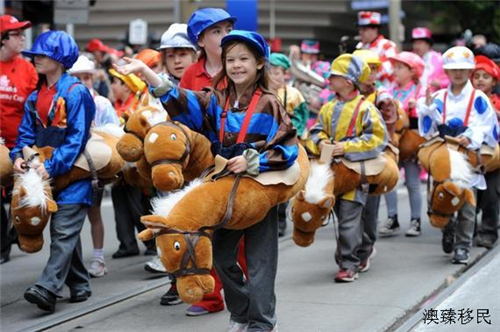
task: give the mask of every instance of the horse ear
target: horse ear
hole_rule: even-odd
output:
[[[304,201],[305,199],[305,192],[304,190],[300,190],[298,194],[297,195],[297,199],[300,201]]]
[[[472,190],[465,188],[463,194],[464,194],[464,198],[465,202],[474,207],[476,206],[476,201],[475,196]]]
[[[149,123],[147,118],[143,115],[142,114],[139,118],[139,120],[141,127],[146,128],[144,127],[148,127]]]
[[[460,188],[454,183],[452,182],[445,182],[443,185],[444,189],[449,193],[454,196],[460,196],[461,192]]]
[[[146,93],[144,97],[143,96],[142,105],[144,107],[149,106],[149,102],[150,96],[149,98],[149,93]]]
[[[319,206],[322,208],[330,210],[334,205],[335,203],[335,197],[332,195],[326,195],[326,197],[322,199],[319,203]]]
[[[49,199],[47,203],[48,212],[53,213],[57,212],[58,211],[58,207],[56,202],[54,200],[50,199]]]
[[[147,215],[141,217],[141,221],[148,229],[152,229],[153,231],[168,228],[167,219],[164,217],[157,215]]]
[[[154,237],[154,232],[152,229],[148,228],[138,234],[138,236],[137,236],[139,240],[144,241],[152,240]]]

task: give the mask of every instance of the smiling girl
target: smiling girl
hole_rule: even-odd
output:
[[[184,124],[196,131],[204,134],[212,143],[212,151],[228,159],[228,170],[234,173],[244,173],[255,176],[262,172],[286,169],[293,164],[298,154],[296,132],[282,104],[268,88],[269,82],[267,67],[269,48],[263,37],[253,32],[234,30],[221,40],[223,69],[214,81],[214,86],[223,81],[227,81],[227,87],[221,90],[207,89],[197,92],[176,88],[168,81],[164,81],[142,64],[130,59],[125,60],[130,64],[117,69],[123,73],[142,72],[150,84],[152,93],[161,99],[171,118]],[[277,326],[275,313],[276,299],[274,288],[277,266],[278,243],[277,212],[274,207],[261,222],[243,230],[220,229],[215,232],[213,242],[215,266],[224,286],[226,302],[231,315],[230,328],[237,330],[242,330],[247,327],[249,331],[272,330]],[[244,235],[249,276],[245,280],[242,270],[237,264],[238,243]],[[244,130],[242,124],[247,112],[253,112],[243,141],[237,140],[239,132]]]

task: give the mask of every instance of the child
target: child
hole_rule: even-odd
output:
[[[423,91],[419,83],[419,79],[422,74],[425,65],[422,59],[418,55],[408,52],[403,52],[389,58],[393,65],[393,77],[395,85],[393,89],[393,97],[400,102],[408,115],[410,123],[409,130],[418,130],[418,117],[416,111],[416,100],[423,95]],[[421,219],[422,201],[420,176],[421,170],[417,160],[411,160],[402,162],[405,172],[405,183],[409,193],[411,215],[410,226],[405,235],[415,237],[421,235]],[[392,236],[399,230],[398,213],[398,206],[397,189],[385,195],[388,209],[388,219],[378,232],[382,236]]]
[[[173,87],[171,82],[164,82],[150,71],[145,66],[131,60],[129,65],[121,69],[124,74],[133,71],[142,71],[152,87],[153,94],[161,99],[173,120],[180,121],[194,130],[202,133],[213,142],[212,150],[229,159],[228,170],[237,173],[246,173],[254,176],[261,172],[284,169],[292,165],[297,157],[298,151],[296,132],[282,104],[268,88],[268,75],[266,67],[269,55],[267,43],[261,35],[252,32],[234,30],[222,40],[222,61],[224,66],[221,72],[214,80],[214,87],[224,80],[228,83],[223,90],[206,89],[201,92],[196,92]],[[274,288],[277,268],[278,236],[276,208],[273,208],[261,222],[245,230],[235,230],[221,229],[215,232],[213,239],[213,246],[215,266],[223,283],[226,302],[231,315],[229,331],[240,331],[248,327],[248,331],[273,330],[276,326],[275,306],[276,300]],[[245,112],[252,100],[258,100],[244,142],[235,144]],[[245,243],[248,268],[248,277],[243,283],[244,276],[241,268],[237,265],[238,247],[243,235]],[[223,111],[226,116],[225,126],[221,129],[221,118]]]
[[[163,66],[167,71],[169,80],[176,86],[182,78],[188,67],[196,61],[196,47],[189,41],[187,34],[187,25],[183,24],[173,23],[162,36],[161,45],[158,49],[161,53]],[[182,303],[177,290],[175,277],[171,275],[172,280],[170,289],[161,297],[160,305],[174,305]],[[157,255],[153,259],[146,263],[145,270],[155,273],[165,273],[166,269]]]
[[[141,97],[146,91],[147,86],[140,78],[133,74],[127,75],[122,75],[110,68],[109,73],[112,75],[113,79],[111,87],[115,101],[114,103],[114,107],[122,125],[127,121],[129,117],[136,109],[140,102]]]
[[[302,137],[304,132],[309,115],[309,111],[306,103],[300,91],[293,87],[287,85],[285,81],[287,70],[290,68],[291,64],[289,60],[284,54],[278,53],[272,53],[270,57],[270,73],[271,79],[270,84],[271,88],[275,91],[284,108],[290,116],[293,124],[297,131],[298,137]],[[278,205],[278,212],[279,234],[280,237],[284,236],[286,228],[286,210],[289,203],[284,203]]]
[[[484,142],[494,148],[498,143],[498,123],[495,118],[495,113],[486,95],[481,91],[474,89],[469,80],[470,75],[475,66],[473,53],[467,48],[462,46],[458,46],[450,49],[443,54],[444,68],[451,82],[450,86],[433,94],[428,89],[425,97],[419,99],[417,104],[419,132],[425,139],[430,139],[438,135],[442,137],[446,135],[457,137],[461,145],[469,149],[478,150]],[[458,264],[468,264],[474,228],[475,207],[465,203],[459,211],[456,221],[452,220],[449,225],[443,232],[442,246],[445,253],[455,252],[451,263]],[[485,189],[485,182],[483,174],[474,174],[470,184],[470,188]]]
[[[498,238],[498,227],[500,204],[500,192],[498,189],[500,186],[500,170],[496,170],[485,174],[485,178],[487,187],[486,190],[479,190],[477,204],[478,209],[482,210],[482,218],[480,228],[477,230],[478,234],[477,245],[481,247],[485,247],[489,249],[493,247]],[[475,57],[476,65],[471,77],[473,86],[486,94],[490,99],[492,105],[496,110],[498,118],[500,122],[500,98],[495,94],[491,92],[500,78],[500,69],[493,61],[486,57],[481,55]]]
[[[36,70],[40,75],[39,86],[28,98],[15,147],[11,150],[11,158],[14,162],[14,171],[20,173],[25,172],[22,167],[24,162],[21,152],[24,146],[51,146],[55,148],[53,155],[42,164],[37,166],[36,171],[45,178],[53,178],[67,173],[77,158],[83,151],[89,136],[89,131],[95,112],[95,105],[88,89],[75,78],[65,73],[78,59],[78,46],[71,36],[61,31],[48,31],[37,37],[30,51],[23,51],[24,55],[34,59]],[[26,300],[51,313],[55,310],[56,298],[60,297],[64,283],[70,287],[70,302],[79,302],[87,300],[91,293],[88,273],[83,264],[80,237],[80,233],[91,202],[92,193],[91,178],[77,181],[54,195],[59,210],[52,215],[50,226],[51,239],[49,259],[38,282],[32,287],[28,288],[24,294]]]
[[[93,88],[95,70],[95,63],[85,56],[81,55],[73,66],[68,72],[72,76],[77,77],[89,90],[94,100],[96,108],[96,114],[93,122],[93,126],[100,127],[109,123],[119,125],[119,120],[111,103],[106,97],[99,96]],[[101,277],[107,274],[108,270],[104,260],[104,226],[101,214],[101,205],[103,193],[103,188],[99,188],[98,197],[97,201],[89,208],[88,216],[91,226],[91,231],[93,246],[93,257],[88,272],[93,277]]]
[[[323,149],[324,145],[334,142],[333,156],[342,156],[351,161],[359,161],[374,158],[384,150],[388,141],[387,131],[380,113],[373,104],[365,100],[358,90],[360,85],[368,80],[370,73],[369,67],[361,58],[348,54],[343,54],[334,60],[331,67],[330,85],[336,96],[333,101],[328,103],[322,107],[316,123],[310,130],[312,147],[316,152]],[[352,282],[357,278],[360,262],[367,260],[372,250],[372,244],[367,235],[363,233],[362,214],[368,194],[366,190],[358,188],[337,198],[335,209],[339,222],[339,238],[336,256],[336,261],[340,268],[334,279],[337,282]]]

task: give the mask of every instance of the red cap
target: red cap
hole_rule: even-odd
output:
[[[101,40],[97,39],[91,39],[86,46],[86,50],[89,52],[93,52],[97,51],[106,52],[108,51],[108,47],[104,45],[104,44]]]
[[[32,24],[30,21],[21,21],[23,22],[18,21],[18,19],[10,15],[3,15],[1,16],[0,17],[0,32],[2,33],[6,31],[31,28]]]
[[[476,65],[473,73],[478,70],[481,69],[485,71],[494,78],[498,81],[499,79],[500,81],[500,70],[499,66],[495,64],[492,60],[485,56],[479,55],[475,57]]]

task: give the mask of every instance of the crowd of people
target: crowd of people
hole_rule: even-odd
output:
[[[341,54],[331,62],[319,60],[320,44],[314,40],[305,40],[288,54],[271,52],[265,39],[259,33],[233,29],[237,19],[221,8],[205,8],[194,11],[187,24],[173,23],[165,32],[157,49],[144,49],[131,58],[95,39],[80,52],[74,39],[63,31],[47,31],[37,37],[30,50],[23,50],[26,31],[32,24],[7,15],[0,16],[1,32],[0,68],[1,136],[10,150],[15,173],[24,173],[22,150],[25,146],[51,146],[57,149],[51,158],[36,166],[36,172],[46,178],[66,174],[86,145],[90,128],[108,125],[123,126],[143,102],[166,112],[170,118],[209,138],[215,153],[228,158],[228,171],[252,175],[289,168],[298,156],[298,144],[304,144],[312,158],[317,157],[326,145],[333,144],[333,156],[359,161],[375,158],[390,144],[395,145],[395,125],[400,111],[409,117],[409,129],[427,139],[446,135],[456,137],[460,145],[473,151],[485,145],[495,148],[499,143],[500,99],[498,94],[500,47],[490,43],[471,50],[464,46],[453,46],[443,54],[434,51],[431,31],[423,26],[412,29],[412,51],[403,51],[381,34],[381,14],[376,12],[359,12],[357,21],[360,41],[354,52]],[[230,316],[229,331],[275,331],[277,327],[275,286],[278,252],[278,236],[285,235],[287,222],[286,203],[273,208],[260,223],[242,231],[219,229],[213,237],[215,291],[186,309],[187,316],[199,316],[221,311],[227,306]],[[24,298],[44,310],[53,312],[64,285],[69,286],[71,303],[85,301],[91,296],[90,277],[104,277],[108,272],[104,254],[104,225],[101,214],[102,188],[94,189],[89,178],[72,183],[54,196],[59,210],[51,218],[50,256],[37,284],[25,290]],[[386,194],[388,220],[379,221],[380,196],[372,196],[362,187],[336,197],[335,212],[340,233],[335,259],[340,269],[334,276],[335,282],[352,282],[369,269],[378,236],[387,237],[397,235],[402,223],[407,224],[406,237],[416,237],[422,234],[422,178],[427,177],[415,155],[399,164],[409,195],[411,218],[407,221],[398,220],[398,198],[396,190]],[[443,231],[442,246],[445,253],[452,254],[452,264],[467,264],[474,237],[478,246],[493,248],[498,238],[500,191],[500,170],[488,173],[475,173],[468,187],[474,190],[478,201],[477,207],[465,203]],[[112,184],[111,194],[119,246],[111,258],[118,259],[141,254],[136,233],[145,229],[139,218],[150,212],[150,198],[166,194],[150,188],[138,188],[121,178]],[[15,237],[7,211],[12,189],[7,187],[2,190],[1,264],[6,263]],[[81,230],[87,216],[90,222],[94,256],[87,267],[82,258]],[[157,253],[154,241],[144,241],[145,255],[152,255],[144,268],[151,273],[167,273]],[[173,275],[171,287],[160,299],[162,306],[181,303]],[[242,129],[243,114],[250,111],[255,114],[249,128]],[[240,130],[247,130],[244,142],[235,141]]]

